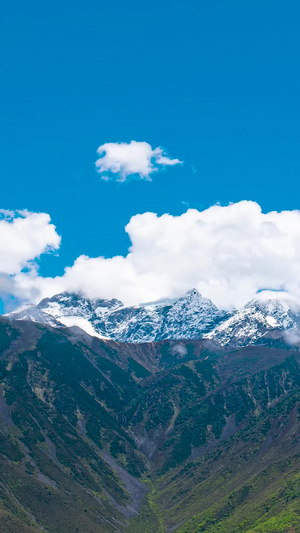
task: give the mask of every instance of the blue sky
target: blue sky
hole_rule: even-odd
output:
[[[91,256],[125,254],[130,242],[123,229],[132,215],[149,211],[179,215],[189,206],[201,210],[219,202],[224,205],[246,199],[258,202],[264,211],[299,208],[298,189],[300,165],[299,149],[300,125],[299,73],[300,45],[299,21],[300,7],[298,2],[259,1],[137,2],[35,2],[6,4],[2,12],[0,32],[1,52],[1,156],[0,167],[2,208],[48,212],[63,239],[59,255],[45,255],[41,260],[41,275],[58,275],[81,254]],[[152,182],[133,180],[127,183],[103,182],[95,170],[98,146],[108,142],[126,142],[144,140],[154,147],[163,146],[170,157],[179,158],[185,164],[167,168],[154,176]]]

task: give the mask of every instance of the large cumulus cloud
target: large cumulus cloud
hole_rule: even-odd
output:
[[[177,296],[194,287],[221,307],[227,308],[244,304],[261,289],[284,290],[300,298],[300,211],[289,211],[262,213],[260,206],[255,202],[243,201],[225,207],[217,205],[203,211],[190,209],[179,217],[166,214],[159,216],[150,212],[133,216],[125,228],[132,242],[127,256],[116,256],[111,258],[79,256],[72,267],[67,267],[62,277],[46,278],[20,273],[16,278],[20,293],[29,297],[33,293],[43,297],[65,290],[80,291],[90,297],[118,297],[128,305],[160,298]]]

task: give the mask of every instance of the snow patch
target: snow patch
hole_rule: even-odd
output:
[[[96,331],[88,320],[82,317],[74,316],[67,316],[65,317],[60,317],[60,322],[67,327],[77,326],[83,330],[91,336],[97,337],[102,339],[104,337],[97,333]]]

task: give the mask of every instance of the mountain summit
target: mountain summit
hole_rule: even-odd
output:
[[[89,334],[122,342],[146,342],[170,338],[178,339],[183,338],[199,338],[216,327],[226,314],[218,309],[209,299],[202,297],[198,290],[194,289],[189,291],[183,296],[176,299],[163,300],[127,307],[121,301],[114,299],[110,300],[104,299],[89,299],[78,294],[65,292],[43,300],[36,306],[27,306],[8,314],[9,318],[20,319],[27,319],[52,325],[79,326]]]
[[[26,306],[7,315],[9,318],[30,320],[54,326],[78,326],[92,336],[111,339],[120,342],[134,343],[149,342],[167,339],[194,339],[205,338],[215,340],[223,345],[235,345],[242,346],[261,343],[270,330],[279,330],[288,334],[300,330],[300,307],[290,298],[265,298],[261,295],[251,301],[242,308],[231,312],[220,310],[208,299],[203,297],[196,289],[192,289],[182,297],[141,304],[133,306],[126,306],[118,299],[90,299],[78,294],[65,292],[43,300],[36,306]]]
[[[254,299],[247,303],[242,309],[234,311],[229,318],[226,319],[214,329],[205,337],[216,340],[222,345],[233,344],[240,346],[255,344],[263,339],[270,330],[279,329],[285,332],[287,340],[293,341],[294,335],[290,334],[300,329],[300,307],[292,300],[288,298],[278,299],[267,298],[269,299]]]

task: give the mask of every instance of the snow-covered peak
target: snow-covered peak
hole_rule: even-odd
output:
[[[204,298],[201,295],[196,289],[193,289],[188,291],[185,295],[179,297],[171,298],[165,298],[149,302],[146,302],[133,306],[137,308],[141,307],[151,309],[166,307],[171,307],[176,304],[180,306],[181,305],[185,305],[187,304],[196,306],[205,299],[213,305],[211,301]]]
[[[149,303],[129,307],[125,307],[119,300],[89,299],[79,294],[65,292],[43,300],[36,306],[31,306],[31,319],[36,321],[47,322],[54,320],[67,326],[77,325],[90,334],[94,332],[99,336],[125,342],[142,342],[170,338],[200,338],[202,334],[208,331],[220,321],[224,315],[209,299],[203,298],[197,289],[189,290],[184,296],[178,298],[161,300]],[[25,318],[24,313],[20,310],[17,318]]]
[[[63,325],[53,316],[55,315],[48,314],[44,312],[35,305],[25,305],[5,315],[15,320],[30,320],[36,322],[44,323],[49,325],[53,327],[58,327]]]
[[[225,345],[230,343],[234,344],[243,345],[252,344],[265,335],[268,330],[278,328],[284,331],[297,330],[300,328],[300,308],[294,299],[284,298],[267,298],[259,296],[259,297],[248,302],[242,309],[234,311],[228,319],[223,322],[207,335],[207,338],[214,339]]]
[[[127,307],[117,299],[89,299],[79,294],[71,293],[62,293],[43,300],[36,306],[26,306],[8,315],[15,319],[26,319],[49,324],[54,326],[78,326],[89,334],[122,342],[146,342],[164,339],[189,339],[206,338],[213,339],[224,345],[229,344],[241,345],[254,344],[260,341],[270,329],[280,329],[287,332],[300,331],[300,307],[298,302],[287,295],[281,295],[277,298],[270,298],[268,293],[258,295],[241,309],[229,313],[219,310],[209,298],[204,298],[196,289],[192,289],[182,296],[174,299],[168,299]]]
[[[205,310],[216,312],[219,312],[218,308],[215,306],[211,300],[202,296],[196,289],[190,290],[183,296],[174,301],[174,307],[178,309],[181,308],[188,308],[190,312],[195,312],[199,313]]]
[[[84,316],[87,318],[92,312],[91,304],[89,300],[85,298],[80,295],[71,293],[64,292],[64,293],[59,294],[52,297],[43,299],[38,305],[37,308],[48,314],[57,317],[74,315],[77,316]]]
[[[52,297],[44,299],[36,306],[46,312],[55,316],[60,316],[62,312],[65,315],[83,316],[87,318],[95,313],[98,315],[102,315],[103,313],[123,306],[123,303],[116,299],[89,299],[79,294],[66,292],[63,292]]]
[[[177,299],[169,309],[166,314],[166,318],[162,334],[162,338],[193,338],[201,336],[219,322],[225,314],[215,306],[212,301],[204,297],[195,289],[189,291],[183,296]]]
[[[203,297],[197,289],[193,288],[193,289],[188,290],[184,296],[183,297],[183,298],[190,299],[203,299]]]
[[[299,325],[300,311],[300,306],[296,300],[288,297],[274,298],[259,298],[251,300],[245,307],[246,313],[254,315],[258,314],[259,317],[272,327],[279,327],[285,330],[293,328]]]

